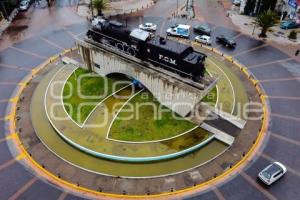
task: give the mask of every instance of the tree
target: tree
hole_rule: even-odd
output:
[[[255,0],[247,0],[244,10],[244,14],[249,15],[252,13],[253,14],[255,6]]]
[[[102,10],[104,10],[107,6],[107,1],[105,0],[92,0],[92,2],[93,8],[91,9],[95,8],[97,10],[98,16],[102,15]]]
[[[268,29],[275,25],[277,20],[277,14],[269,9],[270,10],[264,11],[256,17],[255,22],[260,28],[261,26],[261,32],[259,36],[260,37],[267,37],[266,32],[267,34]]]
[[[264,11],[269,10],[269,9],[274,11],[275,8],[277,3],[277,0],[261,0],[262,6],[261,11]]]
[[[294,30],[293,30],[289,33],[288,37],[289,39],[293,39],[296,40],[297,38],[297,32]]]

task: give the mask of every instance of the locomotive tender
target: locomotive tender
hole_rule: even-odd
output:
[[[195,81],[200,81],[205,72],[205,63],[206,55],[202,53],[197,52],[190,46],[159,37],[154,37],[148,32],[138,29],[130,30],[124,27],[122,23],[115,21],[110,21],[100,18],[95,18],[92,22],[92,28],[88,30],[87,37],[98,43],[110,46],[137,58],[151,63],[155,66],[161,67],[167,70],[178,74],[183,77],[191,78]]]

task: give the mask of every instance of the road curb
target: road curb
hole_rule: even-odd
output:
[[[263,143],[263,140],[266,136],[269,123],[269,102],[264,90],[260,83],[250,71],[246,67],[239,63],[230,56],[210,47],[201,46],[223,57],[241,70],[256,89],[263,105],[263,113],[262,126],[255,142],[250,149],[239,162],[216,177],[203,183],[196,185],[193,187],[188,188],[171,192],[167,192],[159,194],[147,195],[130,195],[116,194],[101,192],[89,189],[73,183],[63,180],[50,172],[34,160],[29,152],[27,152],[21,141],[19,136],[16,131],[16,118],[17,104],[23,91],[37,73],[49,64],[57,60],[68,53],[78,49],[76,48],[68,49],[57,55],[51,57],[37,67],[32,69],[31,73],[22,80],[18,90],[10,103],[11,104],[9,118],[7,119],[9,122],[9,129],[10,135],[16,134],[16,137],[13,137],[12,141],[14,142],[15,146],[19,153],[27,162],[34,170],[40,176],[53,183],[78,194],[79,193],[94,197],[99,196],[114,198],[143,198],[141,199],[150,198],[158,198],[182,194],[188,192],[192,192],[196,190],[206,189],[205,187],[216,185],[224,181],[246,166],[256,155]]]

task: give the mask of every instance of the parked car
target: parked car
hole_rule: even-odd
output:
[[[203,36],[197,36],[195,37],[195,41],[203,44],[210,45],[211,45],[211,38],[210,37],[206,35],[201,35]]]
[[[285,21],[281,23],[280,28],[283,29],[287,30],[288,29],[292,29],[300,27],[298,26],[300,25],[295,22],[297,21],[290,20],[289,21]]]
[[[226,47],[235,48],[236,44],[236,43],[233,39],[229,39],[229,38],[223,35],[220,35],[216,37],[217,42],[222,44],[226,46]]]
[[[239,6],[241,4],[241,0],[234,0],[233,3],[235,6]]]
[[[186,38],[189,38],[190,34],[190,27],[189,25],[179,24],[178,25],[174,25],[176,26],[170,28],[166,31],[168,36],[174,36]]]
[[[143,23],[145,24],[140,24],[139,26],[139,30],[140,29],[147,31],[156,31],[157,27],[157,25],[152,23]]]
[[[19,5],[19,10],[22,11],[27,11],[30,5],[30,1],[28,0],[22,0]]]
[[[92,27],[97,28],[101,28],[101,23],[105,22],[105,19],[103,17],[99,16],[95,17],[91,19],[91,23]]]
[[[282,177],[287,171],[286,167],[281,163],[279,162],[275,162],[269,165],[258,174],[258,178],[264,183],[267,185],[271,185],[272,184]]]
[[[202,34],[206,35],[210,36],[211,34],[211,29],[206,25],[197,25],[193,27],[194,32],[198,33],[202,35],[204,35]]]

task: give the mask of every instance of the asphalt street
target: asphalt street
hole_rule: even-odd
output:
[[[167,1],[171,5],[167,8],[160,5],[166,5],[161,3],[145,11],[145,16],[128,18],[128,26],[135,27],[142,21],[158,23],[159,34],[164,35],[166,29],[171,25],[179,22],[191,24],[204,23],[204,19],[208,21],[213,30],[213,39],[216,35],[223,34],[236,39],[238,46],[232,51],[213,42],[213,46],[226,53],[231,55],[241,63],[247,66],[252,73],[259,79],[269,98],[271,110],[271,118],[269,132],[270,136],[263,151],[257,157],[245,170],[240,172],[231,180],[217,187],[200,194],[196,194],[185,199],[234,199],[238,200],[255,199],[299,199],[300,193],[299,187],[300,183],[300,161],[299,157],[300,147],[300,89],[299,75],[300,71],[300,63],[282,51],[260,41],[255,40],[232,29],[217,20],[208,17],[215,7],[209,7],[209,10],[204,12],[201,2],[197,5],[199,14],[203,10],[205,17],[190,21],[183,19],[167,19],[166,17],[175,7],[173,1]],[[64,49],[74,47],[74,38],[84,36],[88,25],[85,19],[80,18],[75,14],[76,5],[75,1],[66,1],[60,0],[54,8],[32,8],[26,13],[20,13],[24,18],[20,17],[15,20],[10,28],[5,34],[0,42],[0,179],[0,199],[42,199],[46,200],[61,199],[82,199],[62,190],[58,187],[39,179],[21,164],[14,159],[7,145],[10,141],[6,138],[5,117],[9,115],[6,110],[10,98],[16,86],[31,70],[51,56],[60,52]],[[257,173],[269,163],[275,160],[283,163],[289,168],[286,176],[271,187],[266,187],[257,181]],[[218,9],[218,16],[223,13]],[[170,8],[170,12],[165,11]]]

